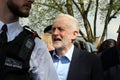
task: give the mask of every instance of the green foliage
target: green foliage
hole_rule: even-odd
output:
[[[97,8],[96,4],[96,0],[36,0],[36,1],[32,7],[29,18],[28,17],[29,21],[29,25],[40,33],[42,33],[42,32],[44,28],[45,27],[53,23],[51,22],[54,20],[55,16],[62,12],[63,13],[69,13],[69,11],[73,11],[73,14],[72,15],[77,18],[80,23],[80,26],[87,32],[80,31],[80,34],[82,34],[82,37],[86,40],[90,42],[94,42],[96,40],[92,40],[95,38],[93,37],[98,37],[94,34],[93,34],[95,30],[93,29],[97,29],[98,26],[97,26],[93,25],[94,20],[97,22],[97,19],[94,19],[94,16],[95,18],[95,13],[97,13],[97,17],[96,15],[97,18],[99,14],[100,16],[101,14],[100,19],[102,19],[103,23],[101,24],[109,24],[104,22],[106,21],[104,20],[110,19],[109,20],[109,21],[115,16],[116,18],[118,14],[119,16],[120,6],[120,0],[97,0],[99,1],[98,4],[99,2],[98,8],[98,12],[95,12],[96,6]],[[108,14],[110,15],[110,17],[109,15],[107,19],[106,19],[106,15],[108,11],[108,10],[112,12]],[[89,16],[92,16],[93,18],[93,20],[92,22],[89,18]],[[113,4],[110,5],[109,2],[112,1],[113,1]],[[71,1],[72,1],[72,4],[66,3],[70,1]],[[97,27],[95,28],[93,28],[93,26]],[[68,9],[69,8],[71,9]]]

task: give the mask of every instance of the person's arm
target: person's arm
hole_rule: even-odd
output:
[[[30,61],[30,70],[32,71],[34,80],[58,80],[57,74],[53,65],[53,62],[49,52],[46,45],[39,39],[37,38],[36,37],[35,42],[36,44],[32,53]]]

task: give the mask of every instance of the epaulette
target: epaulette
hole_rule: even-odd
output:
[[[27,30],[32,33],[34,37],[39,37],[40,38],[35,30],[31,29],[30,27],[25,25],[23,28],[26,30]]]
[[[37,32],[32,29],[28,26],[24,26],[23,28],[31,32],[31,34],[32,32],[34,36],[38,36]]]

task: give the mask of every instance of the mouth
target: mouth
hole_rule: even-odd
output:
[[[31,4],[25,4],[24,7],[26,10],[30,10],[31,8]]]
[[[62,41],[60,38],[54,38],[53,41],[55,42]]]

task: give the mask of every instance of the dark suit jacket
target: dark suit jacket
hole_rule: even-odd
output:
[[[72,60],[70,64],[70,67],[68,75],[67,80],[103,80],[103,75],[102,68],[100,60],[95,54],[89,53],[85,51],[83,51],[75,47],[74,50],[72,57]]]
[[[89,53],[85,51],[83,51],[75,47],[74,50],[72,57],[72,61],[71,61],[68,75],[67,80],[103,80],[102,68],[100,60],[95,54]]]

